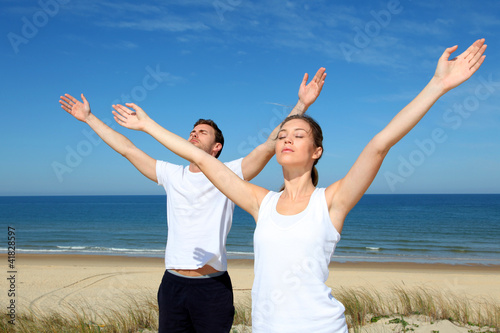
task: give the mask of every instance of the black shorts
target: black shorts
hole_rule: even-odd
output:
[[[206,333],[230,332],[234,316],[233,294],[231,281],[227,272],[219,276],[208,278],[184,278],[165,271],[158,293],[159,317],[159,333],[170,332],[187,332]]]

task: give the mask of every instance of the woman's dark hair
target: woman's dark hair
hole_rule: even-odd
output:
[[[200,119],[194,124],[193,128],[201,124],[205,124],[210,126],[214,129],[215,133],[215,142],[217,143],[221,143],[222,146],[220,151],[219,151],[215,157],[218,158],[222,151],[222,149],[224,145],[224,138],[222,132],[214,121],[210,119]]]
[[[306,115],[291,115],[283,120],[280,126],[280,130],[286,122],[291,120],[298,119],[306,121],[310,126],[311,130],[311,134],[313,138],[314,147],[316,148],[321,147],[323,150],[323,136],[321,128],[317,122],[311,117]],[[317,186],[319,178],[318,172],[315,166],[318,162],[322,155],[322,153],[319,158],[314,161],[313,167],[311,173],[311,179],[314,186]],[[283,185],[280,191],[284,190],[284,185]]]

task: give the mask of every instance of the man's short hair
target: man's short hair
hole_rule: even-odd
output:
[[[215,141],[216,143],[220,143],[222,147],[215,157],[218,158],[222,151],[222,149],[224,145],[224,138],[222,132],[214,121],[210,119],[200,119],[194,124],[193,128],[201,124],[205,124],[210,126],[214,129],[215,133]]]

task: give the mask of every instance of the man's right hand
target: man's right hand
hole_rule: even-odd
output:
[[[301,83],[298,94],[299,98],[299,102],[303,103],[306,108],[313,104],[321,92],[326,78],[325,68],[321,67],[317,72],[313,79],[307,85],[308,75],[306,72]]]
[[[60,103],[62,108],[66,111],[72,115],[77,119],[83,122],[86,122],[91,113],[90,106],[88,102],[82,92],[81,96],[83,103],[79,101],[75,98],[68,94],[64,94],[66,95],[59,97],[61,98]]]

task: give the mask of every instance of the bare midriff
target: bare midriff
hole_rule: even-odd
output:
[[[192,270],[188,269],[171,269],[174,271],[182,275],[187,276],[201,276],[205,275],[220,272],[217,270],[210,265],[206,265],[202,267],[197,269]]]

